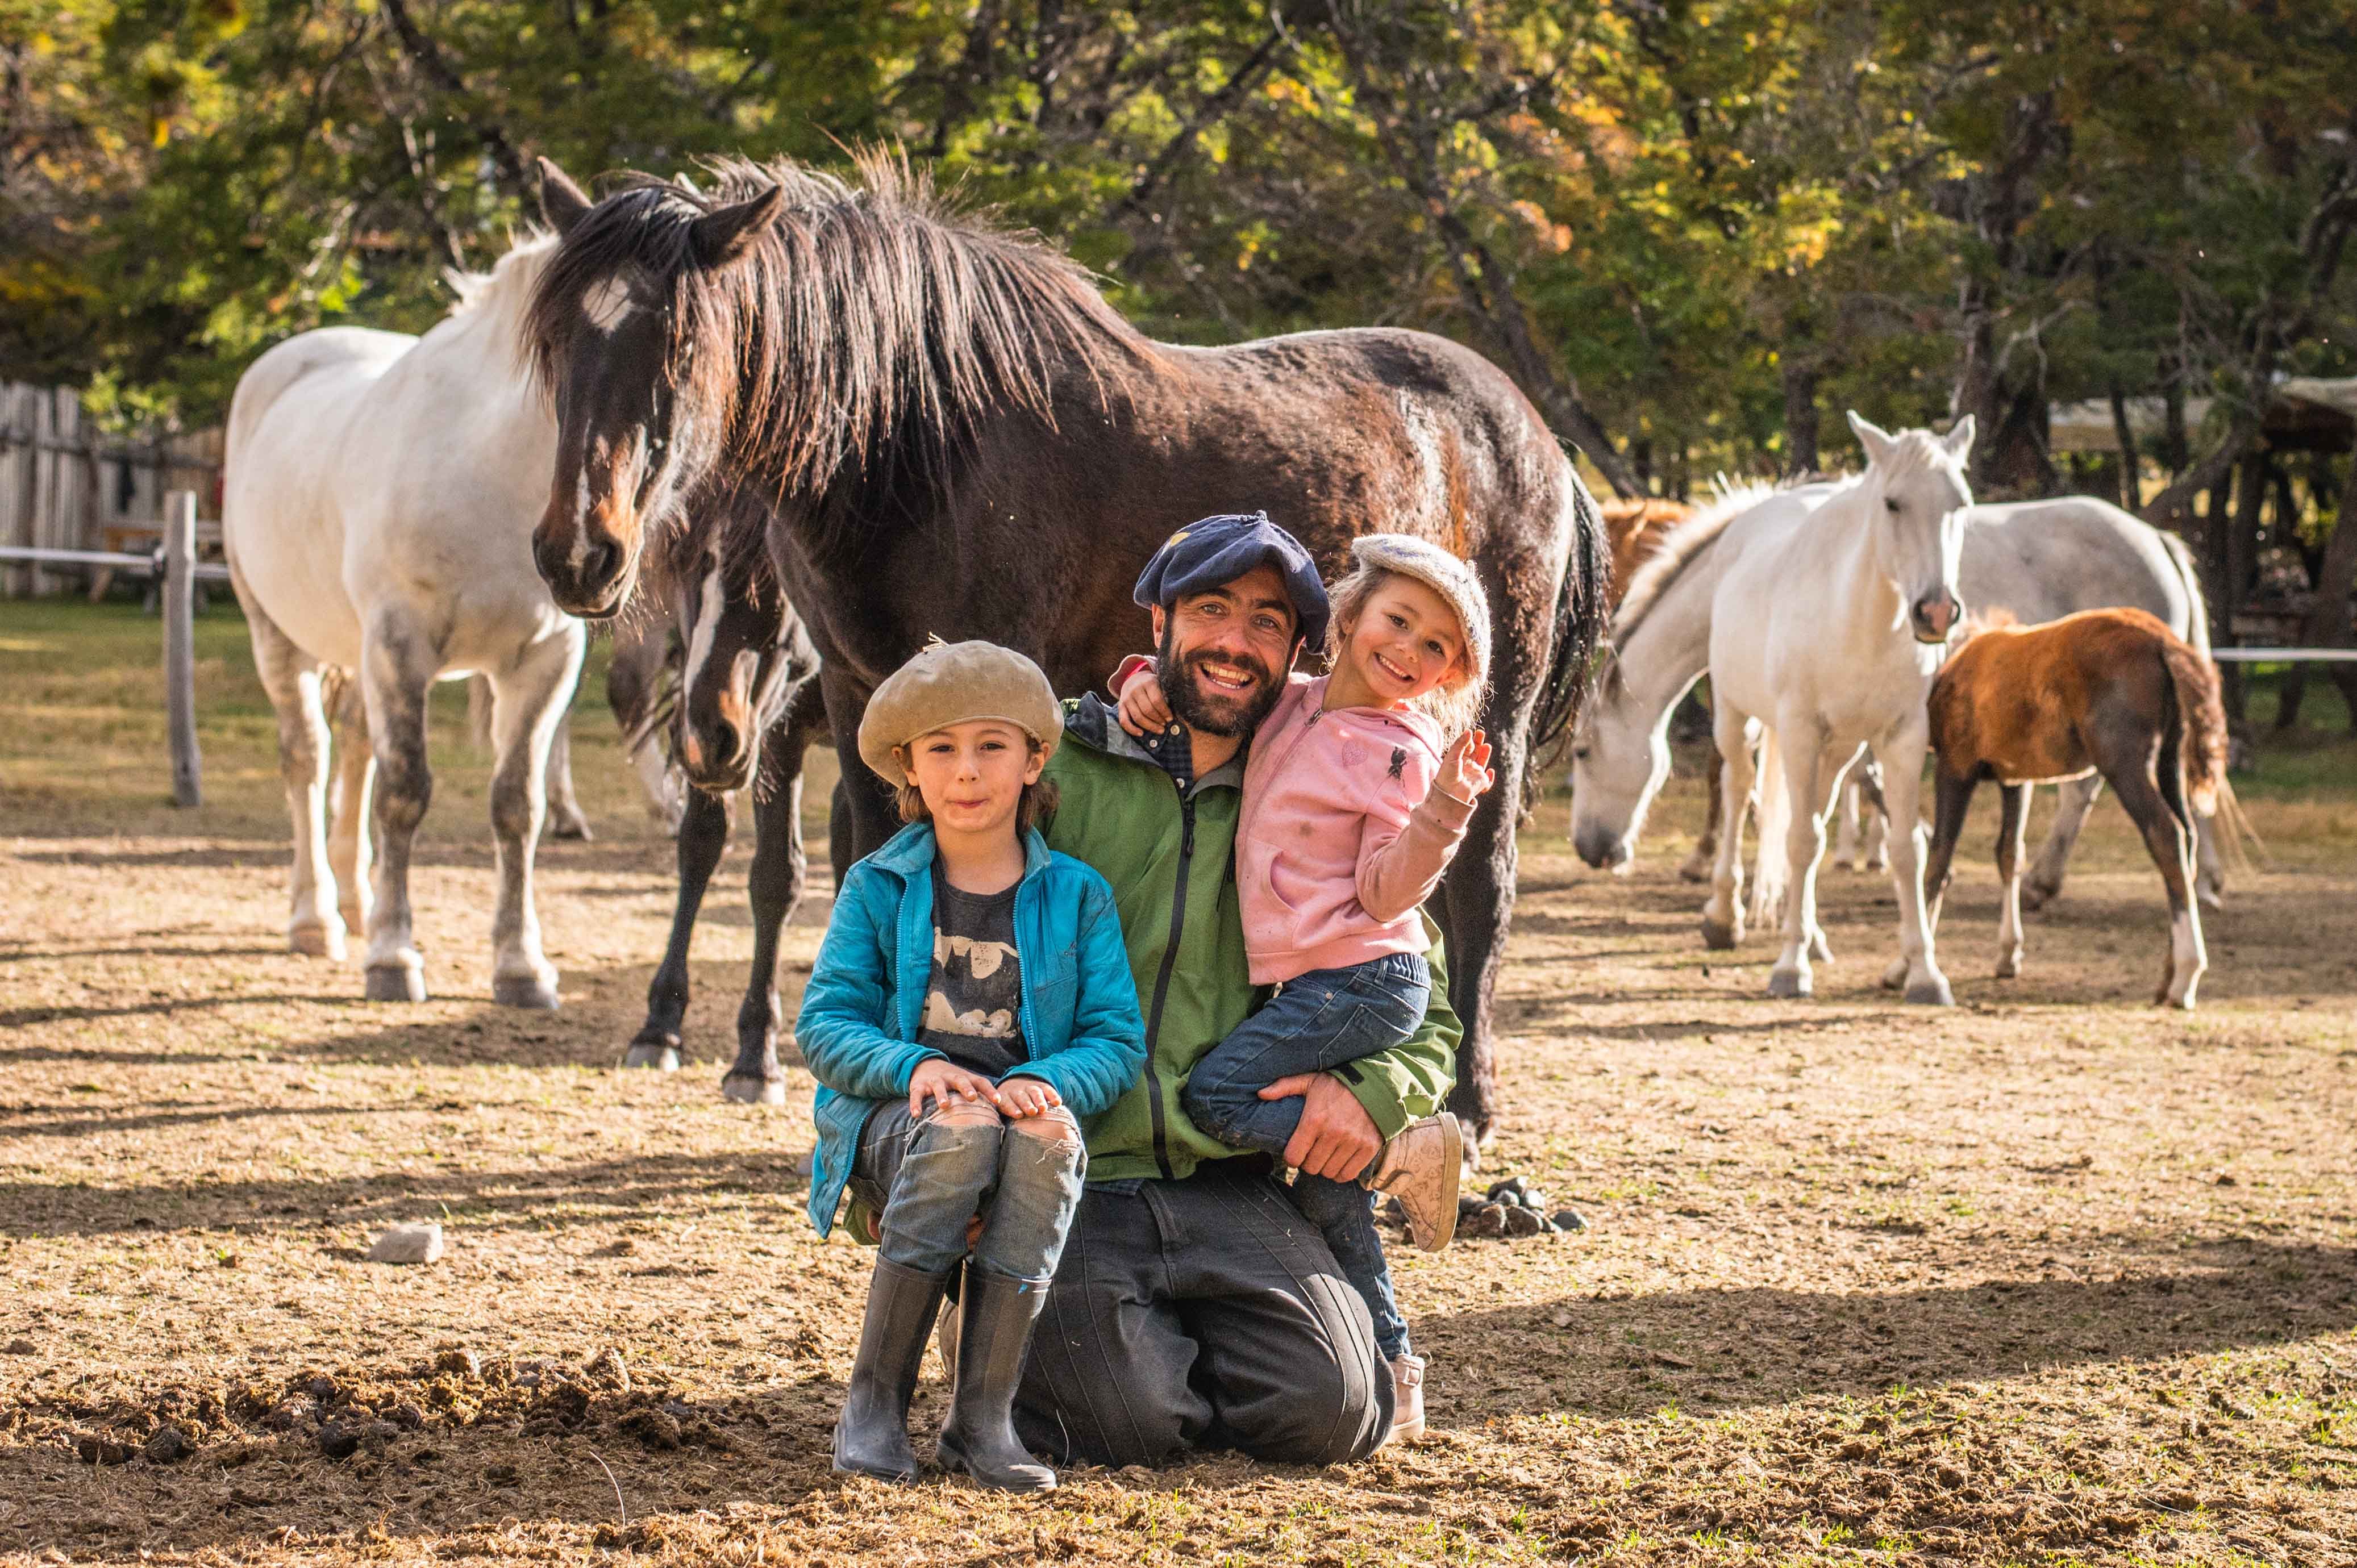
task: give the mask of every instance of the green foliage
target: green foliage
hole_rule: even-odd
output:
[[[1584,411],[1641,477],[1664,488],[1808,460],[1820,415],[1834,448],[1843,405],[1909,424],[1973,408],[1997,424],[2045,400],[2162,390],[2248,401],[2272,372],[2345,373],[2357,305],[2341,254],[2357,208],[2357,0],[2018,0],[1990,7],[1918,0],[1158,0],[1082,7],[1054,0],[766,5],[747,0],[97,0],[71,7],[0,0],[0,376],[89,381],[121,413],[217,418],[244,362],[286,334],[340,320],[419,330],[447,306],[444,268],[485,266],[535,214],[530,160],[545,154],[579,177],[627,166],[673,174],[720,152],[839,162],[850,144],[886,140],[1103,272],[1119,304],[1157,335],[1196,342],[1342,323],[1412,325],[1464,338],[1510,369],[1557,424]]]

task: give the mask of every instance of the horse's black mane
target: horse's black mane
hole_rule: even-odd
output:
[[[1017,407],[1051,422],[1049,366],[1073,360],[1098,368],[1099,395],[1108,397],[1153,358],[1153,346],[1106,302],[1084,269],[1031,236],[996,227],[985,214],[960,211],[901,158],[875,149],[856,154],[856,183],[788,161],[714,160],[705,188],[633,174],[575,224],[538,285],[525,331],[536,371],[547,386],[576,332],[587,329],[581,301],[600,280],[625,273],[668,293],[672,349],[666,375],[673,387],[691,387],[701,408],[726,411],[732,449],[747,477],[775,488],[781,504],[813,508],[847,481],[868,493],[863,510],[911,485],[938,491],[952,478],[956,456],[978,421]],[[707,213],[760,196],[774,186],[784,192],[784,208],[738,263],[715,270],[695,263],[690,224]]]

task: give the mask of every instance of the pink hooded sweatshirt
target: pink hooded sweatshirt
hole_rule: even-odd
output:
[[[1473,807],[1434,788],[1446,744],[1437,725],[1422,713],[1356,707],[1320,712],[1328,679],[1295,675],[1254,738],[1246,767],[1234,855],[1251,982],[1263,985],[1395,953],[1422,953],[1428,945],[1415,909],[1431,893],[1461,842]]]

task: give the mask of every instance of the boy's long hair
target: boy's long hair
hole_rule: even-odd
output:
[[[1361,564],[1329,591],[1330,612],[1324,651],[1329,672],[1339,665],[1346,639],[1356,626],[1373,591],[1390,577],[1408,575],[1380,565]],[[1409,705],[1431,718],[1442,731],[1444,747],[1473,726],[1480,715],[1487,691],[1461,671],[1455,682],[1440,684],[1413,700]],[[1466,633],[1460,625],[1458,632],[1460,648]],[[1460,650],[1458,663],[1465,663]]]
[[[1053,812],[1060,800],[1056,784],[1044,777],[1022,788],[1016,816],[1017,837],[1037,826],[1041,818]],[[903,782],[896,791],[899,818],[905,824],[931,822],[931,814],[915,783]],[[909,742],[895,747],[896,757],[906,769],[905,758]],[[1027,736],[1030,754],[1038,756],[1042,748],[1038,737]]]

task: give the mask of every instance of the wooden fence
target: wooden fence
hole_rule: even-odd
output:
[[[220,429],[137,438],[104,432],[87,415],[77,390],[0,382],[0,546],[48,551],[97,551],[107,547],[106,530],[125,525],[154,524],[166,514],[166,495],[175,489],[194,492],[206,514],[217,516],[223,437]],[[70,592],[83,580],[83,568],[56,569],[20,562],[0,569],[0,598]]]

